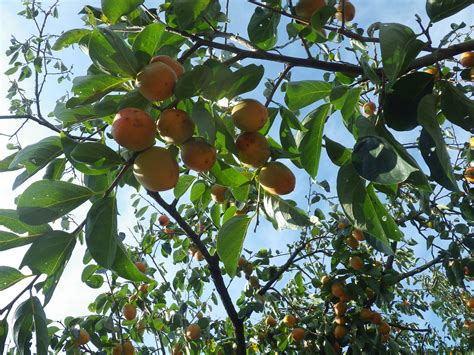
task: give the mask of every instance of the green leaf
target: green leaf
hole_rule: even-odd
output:
[[[10,287],[20,281],[30,276],[24,275],[21,272],[14,268],[6,266],[0,266],[0,291],[4,290]]]
[[[63,175],[66,166],[67,160],[64,158],[59,158],[54,160],[48,165],[44,175],[42,179],[60,180]]]
[[[335,165],[340,166],[344,165],[351,157],[352,152],[349,149],[325,136],[324,139],[325,141],[326,151],[328,155],[331,160]]]
[[[71,157],[78,162],[85,164],[92,169],[98,168],[101,169],[109,169],[117,166],[122,164],[122,160],[120,156],[113,150],[106,145],[105,144],[89,142],[79,143],[71,152]]]
[[[399,183],[405,181],[411,173],[418,170],[412,166],[401,158],[389,143],[381,137],[371,136],[365,136],[358,140],[353,150],[352,157],[352,164],[360,176],[370,181],[387,185]]]
[[[194,204],[199,201],[201,197],[204,193],[206,190],[206,185],[203,180],[200,180],[196,181],[191,189],[190,197],[190,201]]]
[[[87,247],[94,260],[100,265],[108,269],[113,265],[117,248],[117,207],[115,197],[109,197],[111,196],[97,200],[93,205],[87,214],[85,234]]]
[[[74,168],[87,175],[102,175],[107,173],[109,169],[96,169],[98,168],[93,169],[89,167],[85,164],[79,162],[73,159],[71,155],[72,151],[80,144],[61,133],[61,144],[62,144],[65,156]]]
[[[84,37],[82,41],[87,40],[86,44],[89,50],[89,55],[94,64],[104,72],[130,78],[134,78],[140,69],[140,65],[131,49],[125,41],[116,33],[104,28],[98,28],[92,32],[89,36]]]
[[[47,275],[53,274],[62,267],[69,250],[75,246],[76,240],[75,236],[61,231],[51,231],[34,241],[23,257],[20,267],[28,266],[35,274],[39,274],[43,273]]]
[[[434,84],[434,80],[432,75],[422,72],[418,72],[404,76],[393,85],[393,92],[389,93],[386,97],[384,108],[385,121],[389,127],[398,131],[406,131],[411,130],[418,125],[417,116],[418,105],[421,99],[426,95],[432,93]]]
[[[66,108],[75,108],[73,107],[84,105],[95,102],[99,100],[110,92],[120,88],[128,79],[105,74],[93,74],[95,75],[79,76],[74,78],[73,81],[72,91],[76,96],[68,100],[66,104]]]
[[[196,178],[195,176],[187,175],[181,175],[179,178],[178,182],[174,189],[174,195],[176,199],[178,199],[182,197],[186,192],[192,184]]]
[[[392,82],[396,80],[399,75],[416,57],[421,50],[423,42],[417,39],[415,34],[409,27],[395,23],[389,23],[387,24],[380,24],[380,43],[383,67],[386,75]]]
[[[51,161],[57,157],[62,153],[62,148],[60,138],[56,136],[51,137],[47,137],[34,144],[28,146],[19,151],[11,162],[9,167],[23,166],[26,170],[25,175],[21,178],[16,180],[13,187],[14,188],[18,187],[22,183],[35,174],[44,167]]]
[[[139,271],[128,255],[126,250],[123,244],[118,240],[115,258],[113,263],[112,268],[119,276],[128,280],[133,281],[152,282],[146,276],[146,275]]]
[[[286,229],[299,230],[303,229],[305,227],[310,225],[310,220],[307,214],[301,209],[297,207],[295,202],[291,200],[285,200],[277,196],[269,194],[266,194],[263,198],[263,207],[268,218],[272,223],[275,229],[280,230]]]
[[[211,2],[211,0],[173,0],[171,1],[179,28],[184,29],[188,29],[199,19],[201,15],[207,8]]]
[[[324,81],[307,80],[303,81],[289,82],[287,88],[285,100],[290,110],[296,110],[309,105],[328,96],[331,92],[332,88],[331,84]]]
[[[11,163],[15,158],[19,151],[16,152],[8,156],[1,160],[0,161],[0,172],[14,171],[23,168],[20,166],[12,166]]]
[[[8,328],[9,328],[8,324],[7,319],[4,319],[0,320],[0,353],[4,354],[5,345],[8,334]]]
[[[121,1],[113,0],[101,0],[101,7],[103,12],[108,19],[113,25],[115,23],[119,20],[121,16],[126,15],[131,12],[144,3],[144,0],[119,0]]]
[[[92,31],[85,29],[71,29],[61,34],[52,47],[52,49],[57,51],[68,47],[73,44],[75,44],[79,43],[82,38],[87,35]]]
[[[257,87],[261,80],[264,74],[264,65],[259,65],[251,64],[243,67],[232,73],[230,84],[229,88],[225,92],[223,96],[230,99],[234,98],[234,97],[253,90]]]
[[[15,312],[14,318],[13,335],[14,340],[20,354],[30,354],[30,343],[34,329],[36,340],[36,354],[48,354],[49,340],[46,317],[41,303],[37,297],[31,297],[19,305]]]
[[[467,7],[473,4],[473,0],[426,0],[426,11],[428,16],[432,22],[437,22],[453,15]]]
[[[37,239],[43,235],[40,234],[36,235],[22,236],[24,237],[8,232],[4,231],[0,231],[0,251],[2,251],[22,246],[29,244],[33,242]]]
[[[333,6],[324,6],[321,8],[312,15],[311,20],[311,26],[316,30],[321,30],[323,27],[328,21],[336,12],[336,8]]]
[[[77,185],[62,181],[40,180],[30,185],[21,195],[18,201],[17,210],[21,221],[28,224],[37,225],[53,221],[63,216],[78,207],[94,195],[94,192],[87,188]]]
[[[22,234],[27,233],[31,235],[37,235],[42,234],[51,230],[50,226],[46,224],[33,226],[27,224],[20,221],[19,216],[16,210],[6,209],[0,209],[0,225],[6,227],[12,232]]]
[[[443,81],[443,91],[441,97],[441,108],[443,113],[448,120],[454,124],[468,131],[469,131],[474,129],[474,101],[467,98],[459,88],[454,86],[447,81]]]
[[[251,180],[241,172],[235,168],[227,164],[218,159],[209,172],[216,178],[216,183],[229,187],[239,187],[247,183]]]
[[[454,174],[453,169],[441,129],[438,122],[436,114],[436,98],[432,95],[426,95],[420,102],[418,109],[418,120],[423,127],[420,136],[419,145],[423,158],[430,169],[431,177],[441,185],[451,191],[459,191]]]
[[[301,158],[300,160],[303,167],[314,180],[318,171],[318,169],[322,146],[322,141],[324,126],[327,118],[329,114],[330,106],[328,103],[319,107],[308,115],[303,122],[304,127],[307,129],[307,132],[298,134],[297,138],[298,148],[301,154]]]
[[[198,100],[192,107],[191,117],[193,122],[196,124],[199,135],[203,137],[211,144],[215,142],[217,130],[216,127],[216,123],[211,113],[206,108],[204,101]]]
[[[366,187],[364,182],[358,175],[350,161],[340,168],[337,179],[337,191],[339,200],[346,216],[354,227],[370,234],[384,244],[385,249],[390,249],[389,239],[399,240],[402,235],[396,224],[376,195],[372,186]]]
[[[217,240],[217,252],[221,260],[224,264],[225,269],[230,277],[234,277],[236,273],[239,258],[240,258],[246,234],[251,220],[248,216],[241,215],[239,216],[235,216],[226,221],[218,231]]]
[[[94,119],[99,117],[94,110],[93,106],[89,105],[81,106],[73,108],[67,108],[65,103],[57,102],[57,103],[54,109],[54,115],[57,119],[61,121],[64,127],[69,127],[74,124]]]
[[[192,70],[185,72],[179,79],[176,84],[174,91],[174,95],[179,99],[183,99],[192,97],[196,95],[204,89],[213,78],[212,70],[208,67],[203,65],[197,65],[192,68]]]
[[[256,46],[261,49],[266,50],[272,49],[278,41],[278,33],[277,31],[280,20],[280,14],[265,8],[256,7],[254,13],[249,22],[247,29],[250,41]]]

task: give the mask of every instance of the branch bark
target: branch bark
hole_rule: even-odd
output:
[[[212,256],[200,239],[198,235],[181,216],[178,212],[175,207],[167,203],[158,192],[147,191],[148,195],[156,201],[176,222],[197,247],[204,257],[208,265],[213,281],[227,314],[233,325],[237,347],[237,354],[242,355],[246,355],[246,348],[244,327],[243,320],[238,315],[223,279],[219,264],[219,259],[217,254]]]
[[[429,262],[410,271],[406,272],[402,274],[397,278],[396,282],[400,282],[400,281],[417,274],[422,272],[427,269],[436,264],[444,261],[444,257],[440,254],[439,256]]]

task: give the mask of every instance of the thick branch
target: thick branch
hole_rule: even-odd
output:
[[[245,337],[243,321],[238,315],[223,279],[219,264],[219,260],[217,255],[211,256],[205,245],[203,244],[198,235],[181,216],[175,208],[175,207],[167,203],[157,192],[147,191],[148,195],[152,197],[176,222],[197,247],[204,257],[208,265],[214,284],[229,318],[232,323],[234,328],[237,347],[237,354],[245,355],[246,353]]]
[[[427,263],[410,271],[406,272],[402,274],[397,278],[397,282],[422,272],[425,270],[438,263],[443,262],[444,258],[440,254],[439,256]]]
[[[401,330],[411,331],[418,332],[429,332],[432,330],[428,328],[415,328],[402,325],[394,323],[387,323],[392,327],[397,328]]]

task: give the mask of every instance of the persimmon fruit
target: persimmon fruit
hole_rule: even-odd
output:
[[[200,138],[193,138],[184,143],[181,149],[181,158],[185,166],[195,171],[200,172],[205,172],[210,170],[214,164],[217,157],[215,148],[204,140]]]
[[[122,310],[122,312],[124,316],[127,320],[131,320],[135,319],[137,313],[136,308],[133,304],[128,303],[126,304],[125,304]]]
[[[244,99],[238,103],[232,108],[231,115],[233,119],[235,126],[243,131],[248,132],[256,132],[264,126],[268,119],[268,111],[266,107],[258,101],[253,99]]]
[[[294,327],[296,325],[297,321],[296,317],[290,314],[288,314],[284,316],[283,320],[283,324],[288,327]]]
[[[471,68],[474,67],[474,52],[464,52],[461,56],[460,60],[460,64],[465,67],[467,68]]]
[[[227,190],[228,189],[224,186],[219,184],[214,184],[213,186],[212,184],[210,191],[212,200],[216,202],[217,203],[221,204],[225,202],[225,194]]]
[[[136,80],[136,85],[139,91],[144,97],[150,101],[161,101],[171,97],[177,80],[177,76],[173,68],[162,62],[154,62],[147,65],[138,74]]]
[[[190,324],[186,329],[186,338],[191,341],[199,338],[201,334],[201,329],[199,325],[197,324]]]
[[[155,124],[151,116],[143,110],[136,108],[126,108],[118,111],[112,123],[111,133],[115,141],[120,145],[131,151],[142,151],[154,145],[155,141]]]
[[[291,333],[291,336],[294,341],[299,342],[303,340],[305,335],[305,330],[302,328],[294,328]]]
[[[265,164],[260,171],[259,177],[260,181],[259,182],[263,189],[272,194],[285,195],[291,193],[294,189],[296,184],[296,180],[295,176],[291,170],[283,164],[279,162],[270,162]]]
[[[355,17],[356,10],[354,5],[349,1],[346,0],[344,3],[344,8],[342,4],[343,3],[339,3],[336,8],[336,12],[335,16],[338,21],[342,22],[343,16],[343,12],[344,14],[344,20],[345,22],[352,21]]]
[[[178,78],[179,78],[184,74],[185,70],[182,64],[176,60],[166,55],[156,55],[158,56],[154,56],[150,61],[150,65],[152,63],[159,62],[163,63],[171,67],[175,73],[177,77]]]
[[[250,167],[257,168],[265,164],[271,156],[270,147],[266,138],[261,134],[257,132],[244,132],[237,137],[236,142],[236,146],[239,159],[244,165]]]
[[[170,144],[180,145],[184,143],[193,136],[195,127],[194,123],[185,111],[178,109],[167,109],[162,112],[157,122],[157,130],[164,141]]]
[[[296,15],[307,20],[311,19],[312,15],[322,8],[322,7],[326,5],[326,1],[324,0],[299,0],[295,7],[295,11]]]

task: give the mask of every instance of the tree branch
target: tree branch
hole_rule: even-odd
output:
[[[395,282],[398,282],[402,280],[422,272],[427,269],[436,264],[444,261],[444,257],[440,254],[439,256],[429,262],[410,271],[404,273],[398,276],[398,277]]]
[[[235,338],[237,346],[237,354],[242,355],[246,355],[246,349],[244,327],[243,321],[238,315],[223,279],[219,264],[219,259],[217,255],[212,256],[200,239],[198,235],[181,216],[174,206],[167,203],[158,192],[147,191],[148,195],[154,199],[176,222],[197,247],[204,257],[208,265],[213,281],[227,314],[233,325],[235,334]]]
[[[7,304],[4,308],[0,309],[0,315],[1,315],[6,311],[10,312],[9,311],[11,308],[20,297],[26,292],[32,289],[32,288],[41,275],[36,275],[32,281],[16,296]]]
[[[429,328],[414,328],[398,324],[394,323],[387,323],[392,327],[393,327],[397,328],[401,330],[411,331],[418,332],[429,332],[432,330]]]

